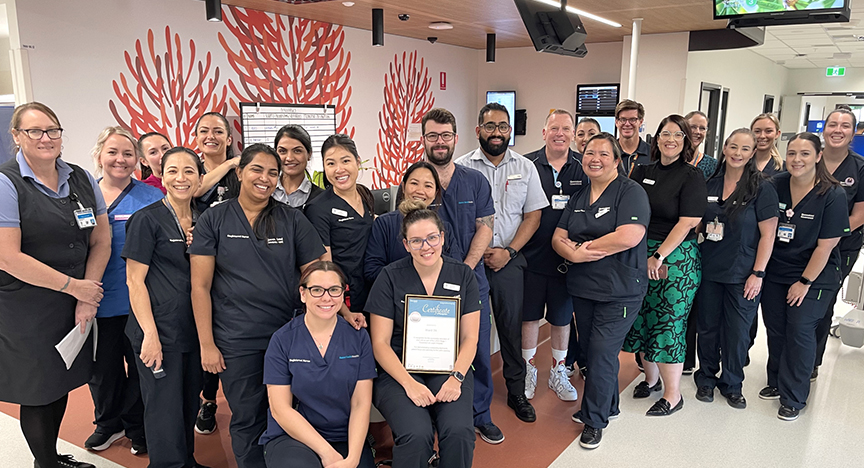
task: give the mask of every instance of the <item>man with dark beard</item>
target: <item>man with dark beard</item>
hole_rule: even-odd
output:
[[[500,342],[504,376],[508,392],[507,402],[520,420],[533,423],[536,419],[535,411],[526,397],[526,364],[522,357],[522,311],[524,291],[524,271],[527,265],[525,257],[519,251],[530,239],[539,226],[541,218],[541,210],[549,204],[542,187],[536,167],[526,158],[508,149],[510,138],[509,114],[506,108],[496,103],[489,103],[481,109],[475,131],[480,143],[480,148],[457,159],[456,164],[478,170],[491,184],[495,210],[493,237],[483,254],[486,275],[490,285],[490,301]],[[553,377],[549,381],[552,388],[564,382],[571,388],[564,364],[566,353],[565,349],[558,358],[561,366],[553,365]],[[569,395],[569,402],[576,399],[575,388]],[[559,366],[561,377],[555,371]]]
[[[493,392],[490,357],[491,312],[489,302],[489,286],[482,263],[483,255],[493,236],[494,208],[489,184],[480,172],[453,164],[452,157],[458,138],[455,118],[447,109],[435,108],[424,114],[421,122],[426,160],[434,166],[439,176],[442,192],[438,213],[442,220],[453,225],[455,241],[459,243],[462,252],[467,252],[463,262],[473,269],[478,282],[481,304],[481,319],[477,351],[473,362],[474,384],[473,406],[475,431],[488,443],[497,444],[504,441],[504,435],[492,421],[490,408]]]

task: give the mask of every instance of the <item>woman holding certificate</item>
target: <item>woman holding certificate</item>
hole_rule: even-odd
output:
[[[373,402],[387,420],[394,435],[393,464],[395,468],[426,468],[434,452],[435,432],[437,428],[440,466],[452,468],[472,466],[474,444],[472,399],[473,393],[473,375],[470,371],[478,340],[480,299],[477,282],[472,270],[462,262],[441,256],[444,239],[443,224],[437,213],[408,198],[399,207],[404,216],[401,232],[404,246],[411,256],[394,262],[384,268],[371,288],[365,308],[371,315],[371,333],[373,352],[379,368],[379,374],[373,388]]]

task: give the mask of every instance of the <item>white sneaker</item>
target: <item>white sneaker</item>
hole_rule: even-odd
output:
[[[567,376],[566,368],[563,364],[559,364],[558,366],[551,370],[548,384],[549,388],[553,389],[558,397],[563,401],[573,401],[577,400],[578,396],[577,390],[573,386]]]
[[[533,365],[526,362],[525,390],[525,394],[526,398],[530,400],[534,398],[537,384],[537,380],[538,372],[537,368]]]

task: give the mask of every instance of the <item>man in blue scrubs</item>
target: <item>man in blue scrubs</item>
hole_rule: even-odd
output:
[[[455,118],[447,109],[435,108],[426,113],[422,120],[423,141],[426,158],[437,170],[443,191],[442,204],[437,211],[442,219],[454,227],[456,241],[465,255],[464,262],[473,269],[478,282],[481,304],[481,318],[477,352],[473,363],[475,380],[473,409],[475,429],[484,441],[494,444],[503,442],[505,436],[492,421],[490,407],[493,391],[490,362],[491,311],[488,298],[489,287],[482,260],[483,254],[493,237],[494,207],[491,195],[491,188],[485,177],[478,171],[453,164],[452,158],[458,138]],[[433,139],[430,135],[438,137]]]

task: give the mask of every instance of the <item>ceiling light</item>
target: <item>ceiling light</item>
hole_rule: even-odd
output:
[[[205,0],[205,3],[207,20],[211,22],[222,22],[221,0]]]
[[[434,22],[429,24],[428,28],[430,29],[437,30],[449,30],[453,29],[453,25],[447,22]]]
[[[341,3],[343,4],[342,5],[346,7],[350,7],[354,6],[355,2],[351,1],[345,1]]]
[[[618,23],[601,17],[567,5],[566,9],[568,12],[579,15],[581,17],[588,18],[608,25],[614,27],[619,28],[623,26]],[[559,8],[561,6],[559,2],[554,0],[534,0],[541,3]]]

